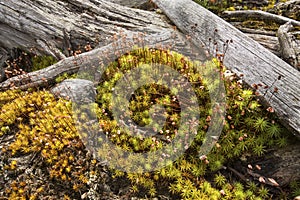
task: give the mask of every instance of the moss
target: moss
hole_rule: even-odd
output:
[[[170,181],[169,188],[171,193],[179,195],[185,199],[209,199],[213,198],[217,199],[222,196],[219,190],[213,187],[206,181],[197,184],[197,181],[200,177],[204,180],[205,174],[216,173],[227,162],[231,159],[235,159],[246,155],[261,156],[272,143],[283,139],[282,132],[282,127],[275,122],[275,116],[269,112],[256,100],[254,92],[248,89],[244,89],[240,83],[235,80],[233,81],[226,81],[227,97],[227,114],[222,135],[217,144],[210,153],[203,159],[199,157],[198,152],[205,136],[205,132],[207,125],[204,117],[204,121],[199,121],[200,126],[198,134],[186,154],[176,161],[168,166],[149,175],[141,173],[130,173],[122,175],[132,181],[134,192],[139,193],[141,184],[148,191],[150,196],[154,194],[157,189],[154,183],[162,181],[166,179]],[[104,77],[98,88],[98,103],[101,110],[105,110],[105,112],[100,112],[99,117],[102,121],[104,131],[108,133],[108,137],[116,144],[119,145],[127,150],[139,152],[148,151],[150,147],[154,145],[153,140],[140,140],[137,138],[129,137],[130,133],[123,132],[116,124],[110,112],[111,99],[110,94],[116,82],[121,78],[123,73],[127,72],[142,63],[151,63],[151,60],[156,59],[155,62],[169,65],[182,72],[182,74],[188,73],[192,81],[195,72],[186,69],[192,69],[192,62],[178,53],[176,59],[166,62],[165,58],[171,55],[175,55],[174,52],[155,50],[150,54],[148,49],[133,52],[120,58],[108,67]],[[152,101],[161,98],[163,99],[160,103],[169,101],[168,96],[172,96],[169,91],[154,85],[147,85],[137,90],[129,105],[132,112],[132,118],[137,122],[141,122],[149,117],[148,114],[142,115],[150,106]],[[264,188],[259,188],[254,191],[249,191],[241,187],[238,188],[230,183],[226,183],[228,188],[224,188],[225,193],[223,199],[241,199],[258,197],[265,198],[268,196],[268,191]],[[202,106],[208,100],[205,91],[197,93]],[[196,89],[202,86],[206,87],[200,74],[197,79],[199,82],[193,88]],[[166,127],[162,132],[164,135],[166,129],[171,131],[166,135],[172,137],[174,127]],[[220,187],[226,180],[221,176],[215,178]],[[209,106],[201,108],[208,117],[209,110]],[[187,67],[183,68],[183,64],[181,61],[186,59]],[[221,63],[219,63],[220,71],[225,70]],[[161,91],[162,95],[158,96],[153,94],[157,94],[157,90]],[[169,113],[169,115],[177,115],[177,111]],[[131,60],[134,60],[137,65],[132,65]],[[155,141],[163,145],[164,141]],[[117,130],[121,130],[120,134],[116,134]],[[136,179],[140,180],[137,186]]]
[[[63,81],[67,79],[70,79],[77,78],[77,75],[76,74],[72,74],[64,73],[55,78],[55,82],[57,83],[61,83]]]
[[[262,28],[268,31],[277,31],[280,25],[277,24],[273,22],[267,22],[255,20],[247,20],[242,23],[244,27],[256,29],[262,29]]]
[[[54,57],[45,55],[41,56],[34,56],[31,58],[32,64],[32,71],[36,71],[47,67],[52,65],[56,63],[57,61]]]
[[[6,165],[5,169],[17,173],[19,166],[17,159],[20,156],[35,154],[42,163],[45,177],[51,188],[51,182],[68,182],[67,186],[69,186],[71,190],[66,189],[66,192],[72,194],[73,198],[78,195],[80,190],[86,186],[89,170],[81,166],[84,161],[78,162],[79,157],[78,153],[83,151],[83,145],[79,138],[79,136],[74,124],[71,103],[62,99],[57,99],[50,93],[46,91],[34,91],[30,92],[26,91],[9,90],[0,93],[0,99],[1,103],[0,112],[0,119],[1,135],[15,135],[15,140],[1,150],[11,158],[17,157]],[[17,182],[13,183],[16,189],[10,190],[11,185],[7,185],[5,195],[11,199],[30,197],[34,198],[42,195],[45,191],[40,188],[40,184],[37,184],[32,175],[19,177]],[[28,183],[26,187],[22,187],[22,182]],[[74,192],[71,191],[74,185]]]
[[[192,144],[180,158],[161,169],[153,172],[138,173],[126,173],[112,169],[113,177],[122,177],[130,180],[132,187],[132,192],[137,194],[143,190],[150,197],[156,196],[162,185],[169,189],[169,192],[178,197],[185,199],[238,199],[269,198],[268,189],[251,184],[245,186],[227,179],[219,170],[231,160],[246,157],[263,155],[266,149],[275,144],[284,145],[285,138],[282,127],[277,122],[274,114],[268,111],[256,100],[254,92],[243,87],[237,80],[225,80],[227,112],[221,137],[208,155],[199,157],[198,153],[204,140],[209,120],[207,120],[211,111],[206,80],[192,68],[193,62],[179,53],[164,50],[144,49],[137,49],[121,57],[109,65],[98,87],[97,104],[94,108],[98,116],[101,128],[107,132],[107,137],[114,143],[127,151],[142,152],[159,149],[168,144],[166,140],[153,140],[152,138],[140,139],[121,129],[111,114],[111,92],[117,82],[124,74],[143,63],[150,64],[154,61],[171,67],[187,77],[191,83],[197,96],[198,105],[203,114],[200,120],[198,132]],[[0,135],[15,134],[15,141],[4,149],[11,158],[26,154],[35,153],[40,156],[49,179],[68,186],[77,195],[87,184],[89,174],[94,172],[89,171],[77,157],[82,154],[83,146],[75,127],[71,103],[62,99],[55,99],[53,95],[46,91],[28,91],[9,90],[0,93]],[[153,102],[163,105],[167,111],[166,124],[158,133],[165,137],[174,138],[175,130],[179,127],[180,112],[178,102],[172,100],[178,91],[169,89],[156,84],[148,84],[135,91],[129,105],[132,118],[142,126],[151,123],[149,112]],[[21,182],[28,179],[12,183],[6,190],[6,196],[13,198],[28,196],[37,197],[45,191],[37,185],[22,186]],[[18,161],[10,160],[6,166],[6,170],[17,171],[19,165]],[[221,74],[225,71],[225,67],[215,59],[211,62],[217,63]],[[89,160],[91,166],[98,162]],[[81,118],[88,117],[82,113]]]

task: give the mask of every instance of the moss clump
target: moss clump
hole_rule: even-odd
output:
[[[14,140],[8,145],[2,148],[2,154],[5,154],[6,164],[0,174],[10,170],[12,175],[19,177],[14,181],[10,181],[4,186],[5,196],[11,199],[38,199],[38,197],[48,195],[53,185],[62,184],[65,190],[64,194],[73,198],[78,198],[81,192],[85,190],[90,173],[98,173],[90,171],[89,166],[96,164],[91,162],[91,158],[86,158],[84,148],[74,125],[74,121],[72,117],[72,110],[70,102],[62,99],[57,99],[50,93],[46,91],[34,91],[30,92],[26,91],[9,90],[0,93],[0,124],[2,137],[6,137],[10,135],[14,136]],[[27,155],[36,155],[32,158],[36,158],[35,169],[41,169],[40,176],[44,177],[42,181],[35,179],[36,175],[31,173],[19,176],[20,168],[23,164],[19,158]]]
[[[42,55],[44,56],[34,56],[31,58],[32,64],[32,70],[30,71],[35,71],[45,68],[54,64],[58,61],[52,56]]]
[[[163,185],[174,195],[178,195],[185,199],[239,199],[268,198],[268,191],[262,187],[251,190],[247,189],[240,183],[231,183],[221,176],[215,178],[217,187],[206,181],[211,175],[217,172],[232,159],[246,159],[251,156],[262,156],[267,148],[278,144],[282,141],[286,141],[283,129],[276,121],[273,113],[269,112],[260,104],[252,90],[243,88],[240,82],[235,81],[225,81],[227,102],[227,113],[222,134],[217,144],[209,154],[199,157],[198,153],[204,140],[206,131],[209,125],[207,120],[210,112],[209,106],[203,106],[205,102],[209,103],[207,90],[196,91],[201,111],[205,113],[199,121],[200,127],[192,144],[183,156],[173,163],[157,171],[150,173],[124,173],[118,170],[114,171],[116,177],[127,177],[132,183],[132,191],[136,193],[146,190],[149,196],[155,196],[159,188]],[[165,145],[164,141],[148,138],[142,139],[133,137],[128,133],[122,131],[112,116],[111,105],[111,93],[117,81],[121,78],[123,74],[137,67],[142,63],[157,63],[167,65],[187,76],[192,83],[195,90],[207,87],[205,79],[193,69],[192,62],[183,56],[174,52],[159,50],[139,49],[119,58],[108,67],[98,89],[98,95],[97,99],[100,109],[99,115],[101,127],[113,142],[128,151],[140,152],[147,151],[153,146],[155,151]],[[162,103],[169,102],[165,106],[169,111],[167,119],[176,119],[167,122],[162,131],[157,133],[172,139],[173,132],[177,129],[176,123],[178,115],[176,102],[169,106],[173,95],[170,91],[153,84],[144,86],[135,92],[129,105],[132,119],[141,125],[147,124],[149,107],[156,103]],[[224,66],[218,63],[220,72],[225,70]]]
[[[77,75],[75,74],[71,74],[71,75],[67,73],[64,73],[62,74],[55,79],[56,84],[57,83],[60,83],[65,80],[68,79],[72,79],[77,77]]]
[[[232,81],[225,79],[226,95],[226,116],[224,120],[224,127],[221,137],[208,155],[198,156],[209,125],[209,117],[211,112],[208,88],[213,89],[219,85],[208,85],[208,81],[193,68],[193,62],[178,53],[165,50],[147,49],[137,49],[121,57],[109,65],[103,76],[98,89],[97,104],[94,108],[98,116],[100,128],[104,130],[111,141],[127,151],[138,152],[154,151],[168,144],[168,140],[148,138],[143,139],[121,129],[113,117],[111,109],[111,93],[116,83],[124,74],[143,64],[159,63],[171,67],[187,78],[195,91],[202,115],[198,122],[200,125],[194,141],[184,154],[175,161],[156,171],[141,173],[127,173],[112,169],[113,177],[127,178],[131,183],[131,190],[134,195],[143,194],[150,197],[156,196],[161,188],[168,190],[171,196],[184,199],[265,199],[269,197],[269,191],[265,188],[252,183],[244,185],[226,177],[220,169],[231,161],[237,159],[246,160],[252,156],[261,156],[269,147],[286,144],[284,130],[277,122],[272,112],[267,111],[257,100],[253,91],[246,89],[236,80]],[[89,159],[83,160],[85,154],[83,145],[76,130],[70,102],[60,99],[55,99],[53,95],[46,91],[25,91],[10,90],[0,93],[0,128],[2,137],[14,135],[14,141],[2,149],[7,156],[5,169],[1,171],[11,171],[17,174],[19,169],[20,163],[17,158],[22,155],[35,154],[43,161],[41,167],[46,181],[65,186],[65,197],[79,198],[81,193],[86,190],[89,176],[98,173],[90,168],[98,163]],[[161,104],[166,110],[166,122],[162,129],[157,131],[162,138],[173,139],[177,129],[181,124],[177,123],[180,118],[180,107],[175,98],[177,92],[157,84],[148,84],[137,89],[130,100],[131,118],[142,126],[152,123],[148,111],[153,104]],[[28,175],[9,182],[5,188],[5,196],[11,199],[22,198],[29,198],[34,199],[46,194],[45,187],[40,184],[33,183],[32,177]],[[225,67],[215,59],[212,62],[218,66],[221,74],[225,71]],[[84,113],[81,117],[85,117]]]
[[[121,57],[116,61],[110,64],[104,73],[102,81],[97,88],[98,92],[97,101],[101,110],[98,114],[103,131],[108,133],[108,135],[114,143],[128,150],[140,152],[160,149],[166,143],[158,139],[148,138],[142,139],[138,137],[131,137],[132,133],[125,132],[117,125],[117,121],[114,118],[111,111],[112,103],[111,99],[112,91],[115,86],[117,81],[127,72],[136,68],[142,64],[150,64],[155,63],[161,65],[166,65],[170,66],[188,78],[197,96],[199,107],[203,117],[200,123],[204,132],[207,127],[207,123],[205,120],[209,114],[210,106],[209,94],[204,85],[207,80],[203,79],[192,66],[192,64],[188,59],[177,53],[163,50],[145,49],[139,49],[131,52],[127,55]],[[152,121],[150,117],[151,112],[149,109],[153,106],[160,105],[166,109],[166,124],[160,129],[159,125],[155,124],[157,134],[166,140],[171,139],[175,137],[175,132],[179,129],[180,113],[180,106],[175,94],[178,92],[175,88],[171,90],[161,85],[149,83],[144,83],[147,84],[137,89],[131,97],[129,107],[131,118],[134,122],[142,126],[149,125]],[[148,74],[144,74],[140,76],[148,77]],[[118,132],[119,137],[114,137]]]

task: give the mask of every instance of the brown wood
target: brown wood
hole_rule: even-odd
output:
[[[259,88],[258,91],[265,96],[261,96],[261,100],[273,107],[284,125],[294,132],[300,138],[300,80],[299,82],[300,72],[295,69],[276,56],[259,44],[250,38],[222,19],[195,3],[189,0],[153,0],[158,6],[178,28],[184,33],[192,36],[192,40],[197,44],[204,44],[209,45],[209,38],[216,39],[221,47],[228,39],[233,41],[226,53],[224,62],[227,67],[238,75],[244,74],[243,79],[249,86],[260,83],[272,87],[268,89]],[[278,88],[278,92],[274,93],[275,87]],[[282,79],[278,80],[279,76]],[[296,24],[300,22],[295,22]]]
[[[260,177],[264,177],[265,180],[268,180],[268,178],[272,178],[276,180],[277,183],[281,186],[286,186],[292,181],[296,181],[300,179],[300,147],[299,143],[295,142],[294,144],[291,144],[283,148],[276,149],[269,152],[261,158],[256,161],[248,163],[253,166],[258,165],[261,167],[261,170],[253,169],[255,173],[260,175]]]

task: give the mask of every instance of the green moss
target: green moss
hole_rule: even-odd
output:
[[[300,181],[293,181],[290,183],[290,187],[292,191],[291,195],[291,199],[294,198],[298,196],[300,196]]]
[[[244,27],[256,29],[262,29],[262,28],[268,31],[277,31],[280,25],[273,22],[267,22],[256,20],[245,20],[247,21],[243,21],[242,23]]]
[[[32,71],[36,71],[47,67],[52,65],[56,63],[57,61],[54,57],[50,56],[43,55],[45,56],[34,56],[31,58],[32,64]]]
[[[64,73],[60,75],[55,79],[55,80],[56,83],[60,83],[65,80],[68,79],[78,78],[77,77],[77,75],[76,74],[72,74]]]
[[[186,154],[175,162],[151,175],[139,173],[140,174],[132,173],[122,175],[130,180],[134,186],[134,192],[138,193],[140,187],[137,187],[136,180],[141,180],[138,185],[142,185],[151,195],[156,189],[152,181],[161,181],[168,179],[170,183],[169,188],[171,193],[179,195],[185,199],[209,199],[213,198],[218,199],[221,195],[219,190],[213,187],[206,181],[196,184],[200,176],[205,181],[204,175],[217,172],[223,165],[231,159],[241,157],[245,155],[261,156],[270,145],[274,142],[283,140],[281,125],[274,123],[275,116],[267,111],[256,99],[254,92],[248,89],[244,89],[237,81],[225,81],[227,92],[227,114],[224,129],[218,143],[204,160],[199,158],[198,152],[205,136],[207,124],[205,121],[206,117],[199,121],[200,126],[198,134]],[[173,52],[155,50],[150,54],[149,49],[144,50],[136,50],[127,55],[123,56],[113,63],[109,65],[101,82],[98,88],[98,94],[97,101],[101,109],[106,111],[99,114],[103,130],[108,133],[108,137],[116,144],[126,149],[126,150],[139,152],[148,151],[150,147],[154,145],[153,140],[141,140],[130,135],[130,133],[122,132],[118,135],[116,130],[120,130],[110,113],[111,101],[111,92],[116,82],[121,78],[124,73],[129,71],[136,67],[141,63],[148,63],[155,59],[155,62],[171,66],[175,69],[179,70],[182,74],[189,73],[190,81],[196,75],[194,71],[184,69],[192,69],[192,63],[178,53],[175,59],[167,62],[165,58],[176,54]],[[173,95],[167,90],[156,85],[147,85],[137,90],[130,102],[130,109],[132,112],[131,118],[141,125],[145,125],[149,116],[147,111],[155,99],[163,99],[157,103],[169,102],[169,97]],[[231,186],[225,189],[224,199],[241,199],[258,197],[265,198],[268,196],[268,192],[265,188],[255,189],[255,191],[248,191],[242,187],[233,186],[232,184],[226,183]],[[207,97],[208,93],[204,91],[199,91],[197,95],[202,107],[208,101]],[[202,86],[206,87],[200,73],[197,79],[199,82],[193,87],[197,92],[197,88]],[[219,186],[228,181],[221,175],[215,177],[215,181]],[[167,127],[161,132],[165,134],[165,130],[171,130],[168,133],[171,138],[174,131],[174,126]],[[206,113],[204,116],[209,116],[209,106],[206,106],[201,109]],[[185,59],[190,67],[183,68],[181,60]],[[172,107],[169,114],[175,116],[180,113],[174,112]],[[225,70],[223,66],[219,62],[220,70]],[[164,145],[164,141],[156,141],[160,144]],[[157,91],[160,91],[161,95],[157,95]],[[132,64],[133,59],[137,65]]]

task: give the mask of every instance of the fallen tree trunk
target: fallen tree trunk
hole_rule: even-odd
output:
[[[91,51],[74,56],[66,58],[51,66],[40,70],[25,74],[15,76],[1,83],[0,84],[0,90],[5,90],[16,87],[20,89],[26,89],[30,88],[46,86],[53,82],[55,78],[64,73],[72,74],[78,72],[78,70],[84,70],[86,69],[93,78],[90,78],[94,81],[98,81],[96,69],[97,71],[100,65],[103,66],[107,66],[111,62],[117,59],[117,54],[122,55],[132,50],[132,47],[138,43],[138,41],[134,41],[135,36],[127,38],[126,43],[130,45],[119,48],[116,49],[116,46],[121,47],[124,41],[120,38],[112,43],[102,47],[97,48]],[[143,36],[139,36],[149,47],[164,46],[174,46],[174,50],[183,51],[179,48],[185,48],[184,44],[180,45],[180,39],[175,39],[176,36],[172,30],[166,30],[166,31],[154,34],[151,34],[141,38]],[[173,45],[174,41],[178,42],[176,47]],[[132,34],[130,31],[126,34]],[[181,36],[177,33],[179,38]]]
[[[300,72],[295,69],[276,56],[253,40],[246,36],[231,25],[212,13],[192,2],[188,0],[175,0],[171,1],[165,0],[154,0],[174,24],[184,33],[192,36],[192,38],[196,43],[209,45],[209,37],[220,42],[219,47],[226,43],[229,39],[233,41],[226,53],[224,61],[225,65],[231,70],[238,75],[242,75],[245,82],[250,86],[261,84],[273,87],[266,89],[258,88],[258,92],[260,92],[262,101],[272,106],[283,123],[300,138],[300,84],[299,80]],[[291,23],[300,24],[300,22],[295,21]]]
[[[276,31],[268,31],[256,29],[249,28],[243,27],[242,22],[230,22],[230,21],[228,22],[237,28],[237,29],[241,31],[249,37],[253,39],[263,46],[269,50],[274,54],[279,57],[281,56],[280,52],[279,51],[279,44],[278,39],[276,35]]]
[[[146,0],[107,0],[114,3],[115,3],[119,5],[125,6],[133,8],[137,8],[145,10],[151,10],[153,7],[153,3],[150,2],[152,1]]]
[[[279,57],[281,56],[279,52],[278,53],[279,45],[278,38],[273,36],[265,35],[261,34],[249,33],[245,33],[246,35],[256,41],[269,50],[275,55]]]
[[[60,60],[69,55],[69,50],[76,50],[90,43],[91,47],[101,46],[109,43],[108,38],[120,32],[120,30],[127,30],[138,32],[153,33],[162,31],[169,25],[161,19],[161,16],[155,13],[137,9],[133,9],[102,0],[90,1],[69,0],[63,1],[45,1],[39,0],[32,2],[24,0],[16,1],[5,0],[0,3],[0,47],[9,52],[10,49],[17,47],[27,51],[32,50],[38,54],[48,54],[53,56]],[[6,53],[2,51],[0,55]]]

